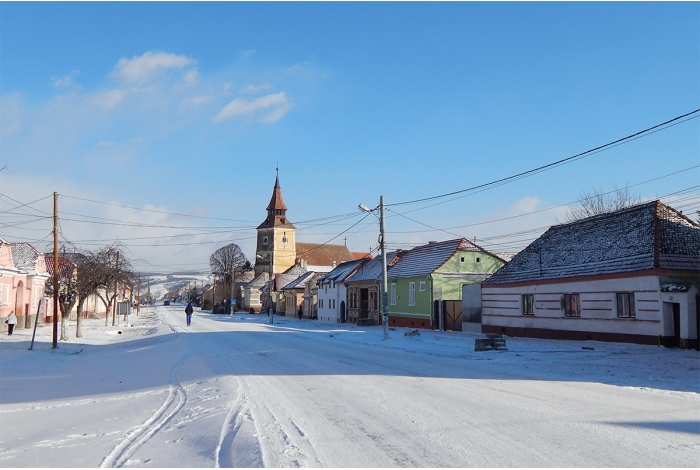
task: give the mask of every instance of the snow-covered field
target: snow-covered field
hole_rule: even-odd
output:
[[[149,308],[120,328],[105,328],[100,320],[86,320],[83,339],[61,344],[51,351],[50,327],[39,328],[34,351],[28,351],[31,329],[0,337],[0,467],[263,467],[570,467],[648,467],[700,467],[700,356],[698,352],[625,344],[508,338],[508,351],[473,352],[474,334],[425,331],[414,337],[404,337],[405,329],[392,330],[388,341],[382,341],[381,327],[359,327],[277,317],[275,325],[268,325],[266,316],[237,314],[230,318],[196,311],[191,328],[186,327],[183,306]]]

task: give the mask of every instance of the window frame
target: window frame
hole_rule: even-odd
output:
[[[391,283],[390,286],[390,305],[395,306],[397,305],[397,290],[396,283]]]
[[[636,319],[636,312],[635,297],[633,292],[627,292],[625,293],[616,293],[616,299],[617,318],[632,319]]]
[[[521,310],[523,315],[529,315],[534,316],[536,311],[535,298],[535,294],[522,294],[521,299]]]
[[[415,286],[415,282],[409,282],[408,304],[408,306],[414,306],[416,305],[415,298],[415,291],[416,293]]]
[[[420,281],[419,286],[419,292],[425,292],[427,287],[427,285],[426,281]]]
[[[576,318],[581,317],[580,293],[570,293],[568,294],[563,294],[562,299],[562,305],[565,317],[571,317]]]

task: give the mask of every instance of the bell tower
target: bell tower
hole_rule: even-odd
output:
[[[255,266],[255,275],[257,276],[264,272],[270,273],[270,262],[273,274],[283,272],[294,265],[296,257],[296,227],[289,222],[286,216],[287,208],[283,201],[277,168],[277,175],[270,202],[267,207],[267,217],[264,222],[257,227],[257,242]]]

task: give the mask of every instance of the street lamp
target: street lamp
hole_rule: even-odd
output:
[[[388,339],[388,287],[387,270],[386,249],[384,223],[384,200],[383,196],[380,196],[379,212],[380,230],[380,235],[379,239],[381,252],[382,264],[382,321],[384,340]],[[359,204],[358,207],[360,211],[370,213],[376,216],[374,212],[378,208],[370,209],[363,204]]]
[[[272,308],[272,295],[273,273],[272,254],[268,254],[266,257],[256,254],[256,257],[263,260],[267,260],[269,263],[269,273],[268,296],[268,301],[267,299],[268,307],[268,314],[270,319],[269,324],[274,324],[274,311]]]

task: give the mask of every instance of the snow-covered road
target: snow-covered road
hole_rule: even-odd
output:
[[[196,312],[191,327],[186,327],[183,306],[157,307],[130,319],[128,328],[105,328],[99,320],[87,322],[84,339],[61,344],[58,350],[50,350],[49,327],[41,327],[36,350],[27,352],[31,331],[21,330],[13,337],[0,337],[0,467],[212,467],[504,467],[631,466],[700,467],[700,355],[696,352],[635,345],[508,338],[509,352],[473,352],[474,334],[424,331],[417,337],[406,337],[399,328],[384,342],[379,327],[364,328],[277,317],[276,325],[267,325],[267,316],[239,314],[232,317]]]

